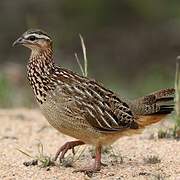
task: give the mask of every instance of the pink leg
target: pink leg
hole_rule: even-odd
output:
[[[60,147],[55,156],[54,160],[56,161],[59,155],[59,159],[61,162],[64,157],[66,153],[69,149],[72,149],[73,154],[75,154],[74,149],[75,146],[77,146],[85,144],[84,142],[80,141],[69,141],[71,142],[67,142],[62,146]]]
[[[92,167],[88,167],[77,170],[74,171],[77,172],[81,172],[90,173],[88,172],[92,173],[95,172],[100,171],[102,163],[101,165],[101,149],[102,147],[101,146],[97,146],[96,149],[96,155],[94,165]]]

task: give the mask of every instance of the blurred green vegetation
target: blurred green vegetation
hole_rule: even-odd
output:
[[[10,103],[11,105],[10,100],[12,97],[13,91],[12,93],[9,85],[9,84],[6,79],[1,73],[0,76],[0,100],[1,106],[5,107],[10,105]]]
[[[34,106],[35,102],[32,95],[32,92],[27,82],[25,67],[29,54],[29,50],[21,48],[12,48],[12,42],[25,31],[30,28],[40,28],[46,30],[52,37],[54,41],[54,49],[56,62],[60,65],[77,72],[81,73],[73,53],[77,52],[80,58],[82,57],[82,50],[78,34],[81,33],[85,41],[87,50],[88,64],[88,76],[96,79],[102,83],[107,87],[128,98],[134,98],[162,88],[170,87],[174,86],[175,62],[180,50],[180,1],[176,0],[171,1],[167,0],[148,0],[144,1],[140,0],[115,0],[111,1],[107,0],[76,0],[60,0],[37,0],[26,1],[22,0],[15,1],[9,0],[0,0],[0,23],[1,21],[0,35],[0,107],[13,107],[24,106],[29,107]],[[15,64],[8,64],[12,62]]]
[[[29,108],[33,106],[34,102],[32,96],[31,98],[31,93],[29,92],[29,88],[25,87],[24,88],[20,87],[18,87],[10,83],[12,82],[7,79],[5,74],[1,73],[0,74],[0,106],[1,108],[18,107],[23,107],[21,106],[29,107]]]

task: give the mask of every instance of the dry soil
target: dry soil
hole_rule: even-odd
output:
[[[17,148],[27,152],[32,156],[38,155],[38,150],[37,145],[40,141],[43,144],[44,154],[52,157],[60,145],[73,138],[71,138],[61,134],[51,127],[50,127],[45,119],[38,110],[18,109],[14,110],[0,110],[0,179],[5,180],[27,180],[31,179],[36,180],[54,180],[61,179],[67,180],[80,179],[105,179],[109,180],[130,179],[135,179],[139,180],[144,179],[180,179],[180,141],[173,139],[162,139],[152,138],[156,132],[163,124],[154,127],[147,130],[142,134],[129,137],[123,137],[113,144],[113,151],[109,148],[103,151],[103,162],[107,164],[108,166],[103,167],[99,173],[85,175],[84,173],[75,173],[72,171],[80,167],[92,163],[93,150],[90,146],[78,148],[76,148],[77,153],[74,158],[74,162],[70,164],[74,167],[66,167],[58,165],[44,168],[37,166],[27,166],[23,165],[24,162],[32,160],[32,159],[19,152]],[[72,154],[70,151],[67,158],[68,163],[72,156]],[[82,154],[78,159],[78,155],[84,150]]]

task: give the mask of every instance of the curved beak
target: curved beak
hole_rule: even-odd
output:
[[[21,37],[17,39],[17,41],[16,39],[12,45],[13,47],[17,45],[19,45],[24,43],[24,39]]]

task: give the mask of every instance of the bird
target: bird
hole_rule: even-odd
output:
[[[92,166],[84,167],[76,171],[85,172],[95,172],[100,171],[103,164],[101,161],[101,151],[103,146],[110,145],[123,136],[137,134],[141,132],[146,127],[163,119],[164,117],[172,112],[174,108],[174,98],[175,92],[174,88],[163,89],[137,99],[130,101],[122,98],[112,91],[106,88],[96,80],[89,78],[57,65],[55,63],[53,55],[53,40],[45,31],[38,29],[30,29],[23,33],[18,39],[14,41],[13,46],[19,45],[23,45],[31,50],[30,56],[27,65],[27,76],[37,101],[42,112],[49,123],[52,126],[60,132],[78,140],[66,142],[63,146],[60,147],[55,155],[55,160],[60,159],[58,160],[62,161],[67,151],[71,149],[74,154],[74,147],[86,144],[95,146],[95,160]]]

